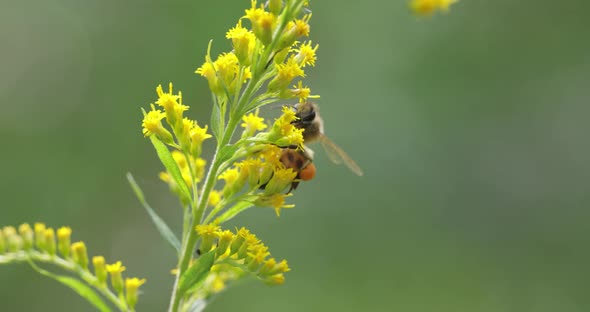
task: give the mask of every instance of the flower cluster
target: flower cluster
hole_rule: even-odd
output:
[[[414,14],[421,16],[427,16],[431,15],[437,11],[447,12],[452,4],[453,4],[459,0],[412,0],[410,3],[410,7]]]
[[[207,285],[195,296],[207,297],[223,290],[228,282],[241,278],[246,274],[252,275],[270,285],[278,285],[284,283],[284,273],[291,271],[285,259],[279,262],[274,258],[272,258],[267,246],[262,243],[255,235],[245,228],[242,228],[233,232],[229,230],[223,230],[215,224],[197,225],[195,229],[202,241],[201,245],[199,250],[201,254],[210,253],[214,254],[214,262],[211,268],[212,273],[208,280]]]
[[[89,260],[86,245],[82,241],[71,243],[71,227],[61,227],[56,230],[41,223],[35,223],[33,228],[25,222],[17,228],[6,226],[0,230],[0,262],[27,261],[51,263],[73,273],[78,274],[79,278],[91,285],[123,310],[133,310],[137,302],[138,296],[138,288],[144,283],[146,279],[128,278],[124,281],[121,273],[125,270],[120,261],[111,265],[106,264],[104,256],[96,256],[92,257],[93,273],[89,269]],[[111,284],[115,294],[107,286],[107,282],[109,273],[111,278]]]

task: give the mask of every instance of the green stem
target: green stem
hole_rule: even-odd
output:
[[[110,289],[100,284],[95,276],[92,275],[89,271],[83,270],[76,266],[75,264],[57,256],[53,256],[35,251],[21,251],[11,254],[7,254],[0,256],[0,263],[6,263],[15,261],[20,262],[25,262],[31,259],[40,262],[52,264],[65,270],[76,274],[85,282],[90,285],[102,294],[106,298],[110,301],[121,311],[129,311],[124,299],[120,301],[117,295],[110,291]]]
[[[201,219],[205,209],[209,195],[215,183],[219,168],[221,164],[218,157],[220,150],[228,144],[239,122],[239,119],[233,118],[230,117],[227,128],[222,139],[218,145],[217,149],[214,155],[204,183],[204,187],[200,197],[196,212],[193,216],[189,229],[186,243],[183,247],[179,261],[178,269],[171,298],[169,312],[176,312],[181,299],[178,293],[178,284],[181,276],[187,269],[195,247],[198,237],[197,233],[193,229],[196,225],[200,224]]]
[[[273,40],[265,50],[255,66],[252,79],[248,83],[245,89],[240,96],[237,103],[234,101],[231,105],[229,120],[214,155],[204,183],[203,189],[200,195],[196,211],[194,211],[188,233],[188,237],[183,245],[170,303],[169,308],[169,312],[177,312],[181,299],[178,292],[179,282],[180,278],[187,269],[193,254],[198,238],[197,232],[193,230],[196,225],[200,224],[202,218],[207,204],[209,195],[215,184],[219,169],[222,163],[218,157],[221,149],[228,145],[242,116],[241,115],[242,111],[247,105],[259,81],[264,75],[265,67],[269,60],[282,33],[293,13],[297,11],[303,5],[303,1],[296,1],[295,11],[289,1],[273,35]],[[231,101],[231,95],[227,94],[228,102]],[[224,86],[225,91],[228,93],[227,87]],[[224,114],[221,119],[225,120]],[[237,81],[240,85],[242,81]],[[239,93],[237,89],[235,93]]]

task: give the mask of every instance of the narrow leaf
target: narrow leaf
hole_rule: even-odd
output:
[[[89,286],[77,279],[71,277],[55,274],[40,268],[36,265],[29,259],[28,261],[32,268],[41,274],[48,277],[53,279],[69,287],[77,293],[84,298],[94,306],[101,312],[108,312],[112,311],[109,307],[97,293]]]
[[[254,205],[253,203],[245,201],[242,201],[235,204],[235,205],[228,209],[220,216],[217,219],[220,224],[229,220],[236,216],[238,214]]]
[[[179,253],[180,253],[181,246],[180,242],[176,236],[167,225],[164,220],[160,218],[157,214],[150,206],[145,199],[145,197],[141,189],[136,182],[131,174],[132,173],[127,173],[127,178],[138,199],[147,212],[151,218],[157,229],[162,237]]]
[[[213,106],[211,118],[211,129],[214,135],[218,141],[222,139],[221,138],[223,132],[221,118],[222,118],[220,108],[218,103],[216,103]],[[215,100],[215,96],[214,93],[212,96],[213,96]]]
[[[235,144],[233,145],[227,145],[221,148],[219,152],[218,157],[219,161],[222,163],[230,159],[231,157],[235,155],[240,146]]]
[[[212,250],[200,256],[184,273],[180,278],[178,289],[179,295],[181,299],[185,292],[191,288],[192,286],[201,282],[207,277],[212,266],[214,262],[215,250]]]
[[[176,162],[173,158],[172,155],[164,143],[157,139],[155,135],[149,136],[160,160],[176,183],[186,199],[190,199],[191,195],[190,191],[184,179]]]

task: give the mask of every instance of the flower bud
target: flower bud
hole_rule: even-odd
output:
[[[52,228],[47,228],[44,233],[45,247],[45,251],[46,251],[51,255],[55,255],[56,253],[56,246],[54,229]]]
[[[102,256],[94,256],[92,259],[93,266],[95,271],[95,274],[99,282],[102,286],[106,286],[107,274],[105,263],[105,258]]]
[[[2,231],[0,231],[0,254],[4,253],[6,250],[6,241],[4,235]]]
[[[146,282],[146,280],[144,279],[132,278],[128,278],[125,280],[126,296],[126,300],[129,307],[133,310],[137,302],[138,296],[138,288]]]
[[[234,235],[231,231],[227,230],[226,230],[224,231],[223,231],[218,234],[219,238],[218,245],[216,251],[216,257],[219,257],[226,253],[226,252],[232,241],[234,237]]]
[[[45,243],[44,236],[46,228],[45,224],[41,223],[35,223],[34,226],[35,246],[40,250],[45,250]],[[68,243],[68,247],[69,249],[69,245]]]
[[[281,0],[270,0],[269,3],[269,10],[274,14],[278,16],[282,9],[283,1]]]
[[[58,249],[61,255],[65,258],[66,258],[70,255],[71,233],[72,232],[71,228],[67,227],[61,227],[57,230],[58,248]]]
[[[32,229],[30,225],[26,223],[19,225],[19,233],[23,241],[23,249],[26,250],[30,250],[33,246],[33,240],[34,234]]]
[[[268,285],[280,285],[284,283],[285,279],[283,274],[281,273],[279,273],[271,276],[264,280]]]
[[[76,263],[81,267],[86,270],[88,269],[88,263],[89,263],[86,246],[85,246],[84,242],[80,241],[81,242],[72,243],[71,248],[72,257],[75,263]]]

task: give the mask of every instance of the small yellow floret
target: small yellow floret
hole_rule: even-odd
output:
[[[117,261],[116,263],[108,265],[106,265],[106,271],[112,274],[113,273],[120,273],[126,270],[126,267],[122,265],[122,263],[121,261]]]
[[[414,13],[414,14],[422,16],[426,16],[431,15],[438,10],[439,11],[445,12],[449,10],[450,5],[451,5],[459,0],[412,0],[410,3],[410,7]]]

